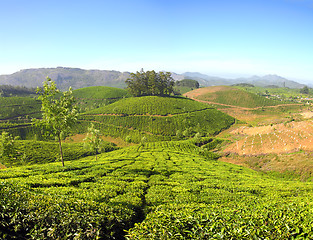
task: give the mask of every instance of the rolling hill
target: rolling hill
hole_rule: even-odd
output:
[[[95,123],[97,127],[101,129],[104,134],[111,136],[117,136],[125,138],[129,136],[133,142],[140,142],[143,137],[149,141],[177,139],[184,137],[188,137],[193,136],[198,133],[203,136],[216,134],[223,129],[227,128],[235,122],[233,118],[205,104],[188,99],[179,97],[167,97],[145,96],[147,97],[125,98],[106,106],[102,107],[86,112],[80,116],[79,124],[75,127],[77,132],[84,132],[86,128],[91,121]]]
[[[104,86],[91,86],[93,87],[89,87],[77,89],[73,91],[73,95],[76,99],[76,101],[80,110],[80,112],[82,112],[110,104],[122,98],[130,97],[131,96],[128,92],[128,91],[123,89]]]
[[[234,87],[224,86],[217,86],[213,87],[209,87],[197,89],[184,94],[186,96],[195,99],[211,103],[225,105],[230,106],[234,106],[246,108],[253,108],[267,106],[273,106],[277,105],[282,104],[282,102],[265,98],[265,97],[254,94]]]

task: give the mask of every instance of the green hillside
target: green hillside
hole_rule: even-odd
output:
[[[126,90],[118,88],[102,86],[92,86],[94,87],[89,87],[77,89],[73,91],[74,98],[75,97],[79,99],[114,99],[118,98],[129,97],[130,95]]]
[[[97,161],[92,156],[69,162],[63,167],[58,163],[36,165],[0,170],[0,238],[5,240],[7,235],[12,239],[122,239],[126,234],[128,239],[313,239],[312,218],[313,183],[277,178],[239,166],[220,162],[199,154],[202,150],[189,141],[177,142],[146,143],[145,145],[130,147],[100,155]]]
[[[187,95],[193,96],[197,99],[216,103],[229,105],[242,107],[249,108],[261,107],[266,106],[273,106],[285,103],[283,102],[269,99],[244,90],[233,87],[223,86],[219,86],[217,87],[209,87],[195,90],[191,92],[187,93]]]
[[[40,111],[41,107],[41,102],[35,99],[36,98],[24,97],[0,97],[0,120],[10,119],[19,118],[17,117],[23,118],[27,117],[25,116],[32,117],[37,116]]]
[[[31,118],[37,118],[41,117],[40,108],[41,110],[41,102],[34,98],[28,97],[0,97],[0,132],[5,131],[9,132],[15,136],[19,136],[23,139],[29,138],[33,138],[35,133],[31,126]]]
[[[40,164],[52,162],[59,162],[60,160],[59,146],[57,142],[51,142],[28,140],[16,140],[14,145],[16,150],[15,159],[0,158],[0,162],[7,167],[19,166],[23,165]],[[64,158],[65,162],[66,161],[76,160],[83,157],[93,155],[95,154],[92,151],[85,149],[83,143],[62,143]],[[103,152],[111,151],[117,149],[112,143],[106,142],[103,145]]]
[[[147,97],[128,98],[119,100],[119,101],[104,107],[98,108],[91,111],[87,112],[80,116],[79,123],[75,127],[77,132],[84,132],[86,128],[91,121],[106,135],[126,138],[128,136],[134,142],[140,142],[143,136],[148,141],[178,139],[182,137],[190,137],[198,133],[203,136],[212,135],[216,134],[223,129],[227,128],[235,122],[233,118],[205,104],[184,98],[145,96]]]
[[[77,103],[78,106],[81,111],[82,112],[93,109],[110,104],[122,98],[130,97],[130,95],[127,90],[122,89],[118,88],[102,86],[95,86],[97,87],[92,86],[94,87],[89,87],[78,89],[73,91],[73,94],[76,99]]]

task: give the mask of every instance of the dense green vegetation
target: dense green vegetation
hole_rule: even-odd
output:
[[[140,142],[143,136],[149,141],[177,139],[184,137],[194,136],[197,132],[202,136],[218,134],[223,129],[227,128],[235,122],[233,118],[205,104],[179,97],[165,97],[147,96],[141,97],[123,99],[110,105],[87,112],[80,116],[79,123],[75,126],[76,132],[84,132],[87,126],[88,122],[94,122],[96,127],[100,129],[105,134],[111,136],[121,136],[125,139],[128,135],[133,142]]]
[[[155,70],[144,72],[142,68],[141,72],[131,73],[129,78],[124,82],[126,82],[128,91],[135,97],[142,96],[170,96],[173,92],[173,88],[175,83],[172,77],[170,72],[155,72]]]
[[[306,89],[308,90],[307,94],[303,93],[303,89],[285,88],[281,88],[273,86],[272,87],[268,86],[269,87],[236,87],[238,88],[259,95],[267,96],[268,98],[276,100],[292,102],[297,102],[301,100],[301,98],[305,98],[312,97],[313,95],[313,89]]]
[[[0,97],[0,120],[10,119],[15,118],[30,118],[36,116],[40,113],[41,103],[37,100],[33,98],[27,97]]]
[[[183,94],[190,91],[194,89],[196,89],[200,87],[200,85],[198,81],[191,79],[182,79],[184,80],[176,81],[175,83],[174,90],[176,93],[177,94]]]
[[[281,101],[268,99],[262,96],[257,95],[244,90],[232,87],[227,87],[225,86],[222,91],[217,91],[203,94],[197,97],[197,99],[208,101],[212,101],[218,103],[236,106],[250,108],[266,106],[272,106],[277,105],[285,103]]]
[[[257,172],[244,167],[218,161],[219,155],[216,151],[230,141],[212,136],[233,125],[235,119],[217,110],[211,106],[181,97],[162,97],[152,96],[131,98],[126,90],[103,87],[91,87],[73,91],[81,109],[79,121],[71,131],[75,133],[85,133],[92,122],[93,130],[89,130],[89,149],[84,148],[84,143],[63,143],[64,160],[68,162],[64,168],[59,161],[59,147],[56,142],[21,140],[15,140],[11,158],[1,158],[0,162],[10,168],[0,170],[0,239],[201,239],[312,239],[313,197],[313,182],[301,182],[291,175],[277,174]],[[41,106],[37,99],[9,97],[0,99],[5,107],[0,109],[1,118],[0,127],[24,139],[31,137],[40,139],[41,135],[38,129],[29,127],[31,117],[37,116]],[[277,105],[283,102],[264,98],[259,92],[247,92],[256,87],[241,86],[237,88],[225,87],[223,91],[210,93],[205,100],[213,99],[220,103],[251,108],[255,107]],[[100,134],[122,138],[128,142],[140,143],[137,145],[120,149],[110,143],[104,142],[100,151]],[[273,110],[258,108],[250,111],[264,115],[277,111],[289,113],[295,106],[283,106]],[[97,158],[93,155],[102,151],[106,153],[99,154]],[[38,112],[32,112],[36,106]]]
[[[40,141],[28,140],[14,140],[14,146],[16,151],[15,158],[10,159],[2,158],[0,156],[0,162],[6,166],[9,167],[25,165],[40,164],[60,161],[59,148],[58,144],[55,142]],[[84,143],[63,143],[64,161],[76,160],[80,158],[85,156],[94,155],[94,151],[84,148]],[[107,142],[103,142],[102,149],[103,153],[117,149],[112,143]]]
[[[103,154],[95,161],[93,156],[74,161],[64,167],[54,163],[0,170],[1,183],[0,188],[1,209],[0,222],[1,238],[5,239],[6,233],[9,237],[40,239],[96,239],[100,237],[104,239],[121,239],[126,234],[128,239],[279,239],[312,238],[312,196],[313,184],[271,177],[240,166],[219,162],[199,154],[204,149],[189,141],[147,143]]]
[[[2,85],[1,85],[0,86],[0,97],[5,97],[20,96],[18,97],[25,96],[33,96],[36,94],[36,90],[33,88],[28,88],[21,86]]]
[[[128,92],[128,91],[123,89],[103,86],[97,86],[93,87],[89,87],[73,90],[73,94],[76,99],[79,108],[81,112],[87,111],[90,110],[104,106],[112,103],[122,98],[130,97],[131,96]]]

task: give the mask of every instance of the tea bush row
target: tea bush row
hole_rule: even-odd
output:
[[[84,239],[95,239],[98,235],[106,239],[123,238],[126,233],[128,239],[273,239],[312,238],[312,216],[313,184],[309,182],[301,182],[274,178],[264,173],[257,172],[243,167],[217,161],[199,154],[201,147],[197,146],[193,140],[170,142],[151,142],[118,150],[100,155],[97,161],[91,156],[74,161],[69,161],[64,168],[58,163],[45,164],[1,170],[0,177],[5,187],[1,189],[1,206],[8,206],[0,221],[3,226],[10,224],[10,235],[19,234],[26,237],[34,236],[38,239],[50,239],[48,234],[55,233],[61,239]],[[20,192],[25,191],[32,203],[22,204],[26,200],[15,196],[23,196]],[[202,143],[212,143],[216,140],[205,138]],[[20,191],[17,195],[7,194],[11,191]],[[33,216],[34,222],[29,221],[28,216]],[[50,222],[48,213],[55,219]],[[97,235],[85,235],[94,231]],[[17,208],[12,207],[14,200]],[[41,202],[42,197],[48,198]]]

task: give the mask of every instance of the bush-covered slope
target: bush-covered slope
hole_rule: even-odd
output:
[[[59,146],[57,142],[50,142],[27,140],[15,140],[16,158],[8,160],[0,157],[0,162],[8,167],[14,166],[29,165],[38,163],[42,164],[52,162],[59,162],[60,160]],[[65,161],[76,160],[80,158],[94,154],[93,152],[85,149],[82,143],[62,143],[64,158]],[[111,151],[117,149],[112,143],[105,142],[103,147],[103,151]]]
[[[144,145],[131,147],[100,155],[96,162],[94,156],[71,162],[64,167],[59,163],[54,163],[0,170],[0,238],[37,239],[116,239],[122,239],[128,229],[127,239],[281,239],[312,238],[312,220],[313,184],[276,178],[243,167],[221,162],[199,155],[200,149],[189,141],[181,142],[170,142],[148,143]]]
[[[35,130],[31,128],[31,118],[37,118],[41,117],[40,108],[41,110],[41,102],[34,98],[28,97],[0,97],[0,132],[5,131],[9,132],[15,136],[19,136],[23,139],[29,138],[33,138]]]
[[[94,87],[89,87],[78,89],[73,91],[73,94],[76,99],[77,104],[81,112],[82,112],[97,108],[110,104],[122,98],[130,97],[130,95],[127,90],[117,88],[102,86],[95,86],[97,87],[92,86]]]
[[[41,102],[35,99],[36,98],[24,97],[0,97],[0,120],[10,119],[17,118],[26,118],[26,117],[30,118],[36,116],[40,113],[41,106]]]
[[[73,91],[74,98],[75,97],[79,99],[117,99],[125,97],[129,97],[130,95],[126,90],[118,88],[103,86],[91,86],[93,87],[89,87],[77,89]]]
[[[123,99],[110,105],[87,112],[80,117],[80,123],[76,127],[76,131],[83,131],[90,122],[94,122],[96,126],[101,129],[103,133],[107,135],[123,137],[130,136],[133,142],[140,142],[143,136],[149,141],[162,140],[168,140],[173,138],[178,139],[182,137],[187,137],[194,136],[198,131],[201,136],[213,135],[228,127],[235,122],[233,118],[205,104],[188,99],[183,98],[165,97],[149,96]]]
[[[265,97],[254,94],[238,88],[225,86],[218,86],[214,87],[209,87],[197,89],[187,93],[184,95],[197,99],[210,102],[235,106],[250,108],[260,107],[267,106],[273,106],[277,105],[282,104],[282,102],[265,98]]]

